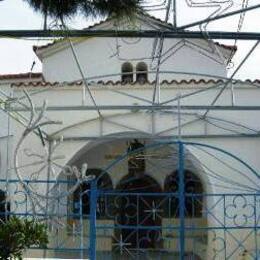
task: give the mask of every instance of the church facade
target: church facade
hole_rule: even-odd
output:
[[[32,252],[37,256],[47,255],[60,257],[69,256],[76,258],[85,255],[99,259],[130,259],[144,256],[149,259],[257,259],[259,242],[258,222],[259,208],[259,175],[260,163],[258,157],[260,150],[258,111],[242,107],[258,106],[260,94],[258,81],[228,80],[227,67],[236,50],[236,46],[230,46],[203,39],[175,39],[91,37],[71,40],[61,39],[47,45],[33,47],[43,66],[43,72],[0,76],[1,103],[0,150],[1,188],[6,194],[11,212],[28,215],[36,214],[40,218],[45,216],[49,220],[50,238],[49,250]],[[128,29],[170,30],[172,26],[150,16],[137,16],[135,21],[118,23],[111,18],[93,26],[92,30],[118,28]],[[45,99],[48,103],[43,107]]]

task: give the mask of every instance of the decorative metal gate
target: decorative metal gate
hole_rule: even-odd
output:
[[[114,190],[97,188],[97,183],[102,174],[92,182],[90,196],[90,259],[99,259],[111,258],[120,259],[134,259],[140,257],[147,259],[258,259],[259,235],[258,231],[259,225],[259,187],[258,183],[259,175],[247,164],[235,156],[221,149],[205,144],[178,141],[174,142],[153,144],[127,153],[104,169],[104,173],[110,173],[111,169],[126,160],[131,161],[136,160],[137,175],[131,174]],[[164,187],[160,187],[149,175],[141,174],[138,170],[143,159],[151,156],[156,163],[156,158],[165,161],[158,167],[173,167],[172,163],[167,166],[165,155],[162,150],[174,146],[177,151],[174,155],[177,168],[166,178]],[[201,162],[204,173],[199,176],[192,173],[190,164],[188,150],[198,150],[208,157],[203,159],[212,165],[212,169],[202,161]],[[215,166],[209,161],[209,157],[215,162]],[[202,182],[203,174],[207,175]]]
[[[179,141],[165,142],[157,142],[147,145],[138,145],[135,140],[135,146],[115,160],[102,170],[98,171],[87,172],[88,176],[76,179],[40,180],[36,178],[17,180],[1,180],[6,186],[8,200],[1,196],[2,204],[1,210],[3,219],[13,215],[24,217],[33,217],[46,222],[49,228],[50,242],[48,249],[44,249],[44,255],[97,259],[134,259],[138,258],[149,259],[259,259],[259,218],[260,214],[259,175],[247,164],[239,158],[224,150],[205,144]],[[124,176],[120,173],[123,167],[128,167],[128,175]],[[41,187],[50,191],[45,196],[40,194]],[[86,173],[86,168],[82,167],[82,172]],[[113,178],[113,184],[109,178]]]

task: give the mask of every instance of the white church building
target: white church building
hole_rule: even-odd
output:
[[[43,46],[35,46],[33,50],[42,63],[42,73],[31,73],[0,76],[0,189],[5,193],[11,213],[30,217],[34,215],[47,221],[50,231],[50,242],[47,250],[31,250],[29,255],[74,258],[87,257],[99,259],[198,259],[259,259],[260,184],[259,180],[260,164],[260,118],[259,110],[253,108],[259,106],[260,92],[258,81],[228,80],[227,67],[236,51],[236,46],[224,45],[207,39],[181,39],[98,37],[81,38],[60,39]],[[93,30],[105,29],[172,30],[171,25],[147,15],[138,15],[133,22],[121,22],[119,27],[116,20],[109,19],[87,28]],[[45,111],[41,114],[43,101],[47,101]]]

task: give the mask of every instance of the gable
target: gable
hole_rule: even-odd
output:
[[[163,30],[173,30],[172,24],[161,21],[161,20],[146,13],[138,13],[135,18],[131,21],[125,19],[117,20],[113,18],[107,18],[106,20],[98,22],[93,25],[83,29],[88,30],[156,30],[154,31]],[[62,38],[53,41],[53,42],[46,45],[38,46],[34,46],[33,49],[36,54],[41,61],[47,56],[51,55],[56,52],[61,51],[69,47],[69,43]],[[215,42],[216,48],[219,48],[224,55],[230,56],[229,54],[236,51],[236,46],[226,45]],[[72,41],[76,44],[87,40],[94,37],[88,36],[90,37],[78,38],[73,38]],[[201,40],[201,45],[204,45],[205,40]]]
[[[117,20],[113,18],[108,18],[95,24],[83,29],[84,30],[163,30],[168,30],[172,28],[172,25],[164,22],[158,19],[147,14],[137,14],[135,18],[131,21],[125,19]],[[69,44],[62,38],[56,40],[46,45],[38,46],[34,46],[33,49],[36,54],[39,58],[41,60],[46,56],[54,52],[63,50],[64,48],[68,48]],[[73,38],[72,41],[76,43],[88,40],[88,39],[94,37],[85,37],[83,38]]]
[[[120,74],[123,63],[127,61],[131,62],[135,72],[138,62],[145,62],[149,71],[155,71],[158,61],[158,57],[161,56],[160,67],[161,71],[174,71],[178,74],[163,74],[160,80],[187,79],[192,79],[196,74],[200,77],[208,75],[214,75],[217,77],[225,77],[227,73],[226,68],[227,63],[232,57],[236,50],[234,46],[228,46],[216,43],[210,40],[200,39],[180,39],[174,38],[168,39],[164,39],[162,54],[159,55],[160,51],[160,42],[158,38],[118,37],[99,37],[91,36],[71,39],[85,77],[93,81],[106,80],[119,81],[121,78]],[[42,46],[34,47],[34,50],[43,64],[43,74],[46,81],[68,82],[81,80],[82,78],[72,53],[69,40],[63,39],[58,39],[52,43]],[[87,28],[89,30],[147,30],[164,31],[173,29],[172,25],[168,24],[146,14],[137,14],[133,21],[127,21],[126,19],[118,20],[111,18],[107,19]],[[148,75],[150,82],[154,80],[154,73]],[[97,79],[100,75],[112,75],[101,78]]]

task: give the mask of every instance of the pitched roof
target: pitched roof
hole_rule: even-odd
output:
[[[160,25],[165,26],[169,29],[170,29],[174,26],[170,23],[168,23],[159,19],[159,18],[153,16],[147,13],[143,13],[139,15],[147,17],[150,19],[159,23]],[[37,46],[33,46],[33,48],[34,52],[46,49],[56,44],[57,43],[61,42],[65,39],[63,38],[59,38],[61,39],[57,39],[52,42],[45,45]],[[111,21],[115,18],[111,17],[109,17],[104,20],[98,22],[92,25],[82,29],[84,30],[88,30],[93,29],[98,26],[102,25]],[[237,46],[234,45],[230,45],[222,44],[218,42],[214,42],[216,45],[235,52],[237,50]]]

